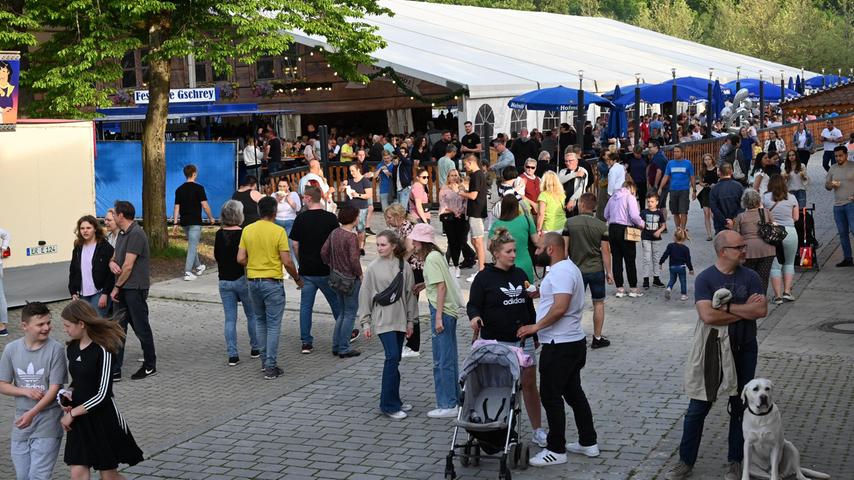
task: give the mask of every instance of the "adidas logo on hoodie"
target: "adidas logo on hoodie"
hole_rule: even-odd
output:
[[[512,283],[508,282],[508,288],[500,287],[499,289],[508,298],[501,303],[506,306],[525,303],[527,301],[523,295],[522,297],[523,289],[523,285],[516,286],[512,285]]]

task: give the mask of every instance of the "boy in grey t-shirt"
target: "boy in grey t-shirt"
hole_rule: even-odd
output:
[[[16,407],[11,439],[11,457],[17,473],[16,480],[50,480],[57,459],[63,434],[60,419],[62,411],[56,400],[57,394],[67,379],[67,364],[63,345],[49,336],[51,328],[51,317],[49,309],[39,301],[26,304],[22,311],[22,328],[25,336],[7,344],[0,358],[0,393],[15,397]]]

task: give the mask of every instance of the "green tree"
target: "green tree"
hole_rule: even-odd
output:
[[[103,87],[121,79],[120,61],[126,52],[140,47],[148,50],[143,60],[149,71],[148,85],[150,98],[143,130],[143,195],[144,225],[153,249],[161,249],[167,246],[165,191],[165,134],[172,60],[192,54],[200,61],[210,61],[213,69],[223,74],[231,71],[231,59],[252,64],[259,56],[281,54],[287,50],[293,39],[286,31],[300,30],[308,34],[325,37],[333,51],[326,54],[328,63],[345,79],[360,80],[365,78],[357,71],[358,64],[372,64],[371,53],[384,45],[372,27],[361,21],[364,16],[390,13],[373,0],[23,0],[24,8],[19,12],[0,13],[29,29],[33,28],[32,20],[42,29],[54,33],[30,55],[29,87],[41,94],[33,106],[33,112],[62,116],[80,116],[94,107],[109,105],[113,89]],[[0,47],[12,44],[6,37],[0,37]]]
[[[648,5],[642,6],[635,22],[639,27],[655,31],[687,40],[697,40],[701,33],[696,12],[689,6],[685,0],[650,0]]]

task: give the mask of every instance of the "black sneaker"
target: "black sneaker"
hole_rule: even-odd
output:
[[[308,354],[312,353],[313,349],[313,345],[311,344],[302,344],[301,351],[302,354]]]
[[[233,356],[235,357],[229,357],[228,360],[228,365],[231,366],[237,366],[235,365],[239,364],[240,360],[238,356]]]
[[[355,341],[360,335],[360,330],[358,329],[353,329],[351,333],[351,336],[349,342],[351,343]]]
[[[260,356],[260,351],[256,349],[252,349],[250,353],[250,357],[253,358],[259,358]]]
[[[591,349],[595,349],[607,347],[611,344],[610,340],[607,337],[603,336],[598,339],[594,336],[591,343]]]
[[[356,357],[362,354],[359,350],[351,349],[351,350],[345,353],[339,354],[340,359],[341,358],[347,358]]]
[[[365,229],[365,233],[368,235],[375,235],[375,234],[371,229],[370,227],[366,227]]]
[[[273,368],[269,368],[265,369],[264,375],[264,379],[273,379],[277,378],[283,374],[283,370],[281,368],[277,367],[271,367]]]
[[[131,376],[131,380],[137,380],[146,378],[152,376],[156,375],[157,373],[156,367],[150,369],[143,366],[135,373]]]
[[[849,267],[854,266],[854,262],[851,258],[847,258],[840,262],[841,263],[836,264],[836,267]]]
[[[664,282],[663,284],[659,277],[654,277],[654,279],[652,285],[659,288],[664,288],[665,286]]]
[[[459,266],[460,269],[468,269],[472,268],[476,264],[476,260],[464,260]]]
[[[642,285],[645,290],[647,290],[650,288],[649,279],[648,277],[645,277]]]
[[[114,383],[121,382],[122,380],[122,376],[121,372],[116,372],[112,373],[112,380]]]

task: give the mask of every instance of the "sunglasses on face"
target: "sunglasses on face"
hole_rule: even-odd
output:
[[[421,179],[428,179],[428,176],[427,175],[423,175],[423,176],[418,177]]]
[[[747,247],[747,245],[743,244],[742,245],[728,246],[724,246],[723,249],[735,249],[741,251],[745,251]]]
[[[526,166],[525,169],[528,170],[535,170],[536,168],[536,166]]]

